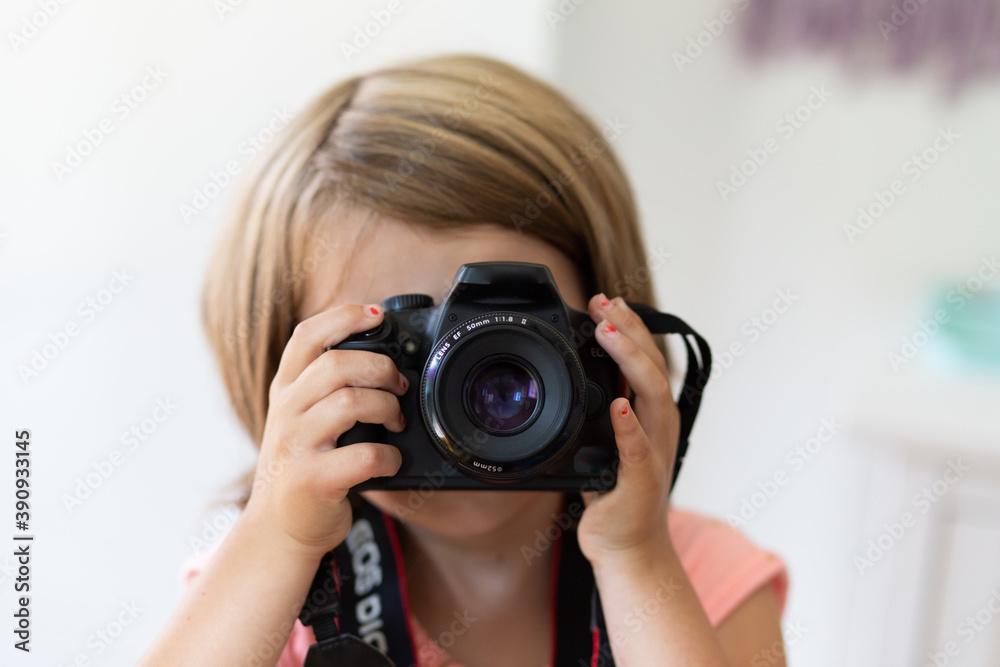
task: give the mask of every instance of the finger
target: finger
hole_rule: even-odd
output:
[[[609,299],[603,294],[598,294],[590,299],[587,310],[596,323],[604,319],[612,323],[615,328],[630,338],[653,360],[657,367],[664,376],[669,377],[665,359],[657,345],[655,339],[639,315],[620,297]]]
[[[610,407],[611,419],[619,454],[619,461],[617,486],[633,489],[641,489],[652,486],[658,486],[662,482],[663,466],[655,460],[655,453],[652,445],[628,400],[622,397],[612,402]]]
[[[396,447],[381,443],[360,442],[348,445],[324,453],[317,459],[319,463],[314,472],[318,478],[314,483],[328,498],[342,498],[349,489],[371,478],[392,476],[398,472],[402,462],[401,454]]]
[[[374,388],[390,392],[398,396],[404,395],[409,383],[388,355],[362,350],[328,350],[311,362],[289,388],[285,405],[295,413],[304,412],[328,395],[344,387]]]
[[[385,391],[369,388],[345,387],[329,395],[318,402],[302,415],[301,429],[308,434],[309,442],[318,444],[334,441],[350,428],[359,422],[371,424],[381,424],[391,431],[398,432],[402,431],[405,425],[405,419],[402,414],[397,397]]]
[[[615,361],[629,384],[635,391],[637,396],[643,395],[656,402],[661,401],[674,402],[668,376],[660,371],[660,367],[646,351],[630,337],[626,335],[608,320],[603,320],[597,326],[595,336],[599,343]]]
[[[635,406],[638,412],[638,416],[647,432],[655,435],[658,442],[662,433],[663,440],[671,446],[675,446],[676,440],[671,433],[679,431],[679,413],[673,399],[669,380],[664,374],[660,373],[653,361],[633,340],[617,331],[609,322],[605,321],[597,326],[596,337],[599,343],[617,363],[625,380],[635,392]]]
[[[306,367],[325,352],[327,347],[337,344],[351,334],[360,332],[373,328],[383,321],[383,309],[378,304],[354,305],[344,305],[324,311],[299,323],[296,327],[284,351],[272,385],[280,387],[287,387],[304,371]]]

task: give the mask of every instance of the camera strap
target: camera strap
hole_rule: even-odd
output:
[[[703,392],[711,374],[711,352],[706,340],[685,322],[676,316],[658,311],[644,304],[628,302],[629,306],[637,313],[650,331],[655,334],[677,334],[681,336],[687,352],[687,366],[683,386],[677,401],[681,421],[675,461],[672,475],[671,484],[675,483],[687,452],[689,436],[699,409]],[[692,338],[698,351],[697,355],[692,344]]]
[[[409,667],[416,665],[403,561],[396,521],[361,499],[355,506],[354,522],[346,540],[323,559],[300,616],[304,625],[312,625],[317,641],[310,647],[304,665],[310,667]],[[575,531],[570,528],[561,531],[548,548],[553,548],[554,616],[553,667],[613,667],[610,646],[591,566],[579,549]]]
[[[308,667],[409,667],[415,664],[409,621],[409,610],[402,554],[395,521],[360,498],[354,507],[354,522],[343,543],[324,556],[299,617],[304,625],[312,625],[317,642],[310,647],[304,665]]]

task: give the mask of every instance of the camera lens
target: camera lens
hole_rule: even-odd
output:
[[[465,392],[466,404],[470,414],[484,429],[498,433],[514,433],[530,422],[539,403],[539,385],[532,372],[522,364],[512,360],[489,360],[470,373]]]
[[[583,425],[587,380],[580,360],[570,340],[543,320],[524,313],[492,311],[462,321],[437,339],[425,364],[420,391],[421,410],[434,444],[442,456],[471,478],[493,483],[509,483],[539,475],[566,455]]]

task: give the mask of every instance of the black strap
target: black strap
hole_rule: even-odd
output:
[[[389,655],[398,666],[405,667],[414,664],[414,659],[408,622],[408,604],[403,561],[396,525],[393,519],[363,500],[355,504],[353,525],[344,542],[334,551],[339,572],[351,574],[353,581],[341,585],[341,595],[343,610],[340,627],[342,632],[359,636]]]
[[[356,506],[354,524],[345,542],[323,559],[300,617],[304,624],[313,626],[318,641],[309,650],[304,667],[410,667],[415,664],[408,618],[405,579],[395,522],[362,499]],[[575,530],[569,527],[553,544],[556,588],[553,667],[614,667],[607,633],[591,566],[580,550]],[[334,570],[340,575],[339,597]]]
[[[396,667],[390,658],[377,649],[354,635],[341,635],[320,641],[310,647],[304,662],[304,667]]]
[[[353,525],[343,543],[323,559],[300,616],[302,623],[313,627],[318,642],[310,648],[306,667],[409,667],[415,664],[408,617],[405,577],[397,530],[393,520],[365,501],[355,503]],[[339,572],[339,586],[331,585]]]
[[[553,560],[554,578],[556,583],[555,608],[555,629],[553,666],[558,667],[578,667],[582,664],[589,665],[592,655],[592,593],[595,589],[593,573],[589,563],[581,553],[574,533],[564,532],[553,545],[555,551]]]
[[[554,566],[558,568],[555,607],[555,626],[553,667],[614,667],[602,610],[591,566],[582,553],[574,530],[566,530],[553,546],[556,550]]]
[[[683,387],[677,402],[681,420],[680,431],[675,462],[672,475],[672,484],[676,482],[688,447],[689,436],[699,409],[703,392],[711,374],[711,352],[706,340],[685,322],[676,316],[658,311],[647,305],[628,302],[628,304],[640,317],[649,330],[656,334],[678,334],[682,336],[687,353],[687,365]],[[698,350],[697,356],[689,338],[693,338]]]

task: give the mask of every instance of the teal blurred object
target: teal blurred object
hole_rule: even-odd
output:
[[[943,291],[938,301],[938,308],[944,309],[949,315],[949,319],[942,324],[943,342],[947,342],[962,359],[978,366],[986,365],[1000,372],[1000,285],[988,285],[972,294],[966,293],[972,298],[967,298],[955,290]]]

